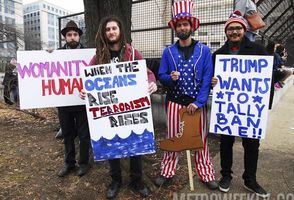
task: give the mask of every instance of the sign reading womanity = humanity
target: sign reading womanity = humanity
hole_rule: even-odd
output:
[[[83,105],[84,103],[78,96],[79,91],[83,88],[82,80],[80,76],[80,70],[89,65],[91,59],[95,53],[95,49],[77,49],[71,50],[56,50],[51,53],[44,51],[17,51],[18,65],[17,67],[18,71],[19,90],[20,100],[20,109],[38,108],[64,106]]]

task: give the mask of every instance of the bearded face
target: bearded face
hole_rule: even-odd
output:
[[[80,44],[79,40],[80,42],[80,37],[78,32],[71,30],[67,32],[65,36],[65,39],[68,46],[72,49],[78,48],[76,47]]]
[[[192,32],[192,28],[190,22],[188,20],[182,19],[184,20],[179,20],[176,24],[176,35],[179,39],[184,40],[188,39],[191,36]]]
[[[113,45],[119,42],[120,40],[121,35],[120,33],[120,29],[117,23],[118,22],[112,21],[111,21],[106,24],[105,33],[107,41],[110,45]]]

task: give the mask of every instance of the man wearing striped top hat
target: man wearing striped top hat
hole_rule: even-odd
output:
[[[192,11],[194,4],[191,0],[175,1],[172,8],[173,17],[168,24],[176,33],[176,35],[179,39],[176,43],[164,49],[161,61],[158,75],[161,83],[168,88],[167,95],[167,116],[168,120],[167,124],[168,128],[167,138],[175,137],[180,128],[179,110],[186,105],[188,113],[194,114],[197,109],[202,109],[200,124],[200,131],[203,142],[203,149],[195,151],[194,158],[197,173],[202,181],[210,189],[217,189],[218,185],[215,180],[213,164],[212,164],[207,144],[207,137],[208,133],[207,124],[207,112],[206,105],[210,90],[213,71],[212,56],[209,48],[205,45],[191,38],[191,34],[199,28],[199,21],[196,17],[192,16]],[[165,185],[170,182],[176,171],[177,164],[179,159],[179,153],[165,151],[163,159],[161,163],[161,175],[154,181],[157,186]]]

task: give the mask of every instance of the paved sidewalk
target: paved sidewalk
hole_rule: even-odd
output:
[[[268,127],[266,137],[261,143],[259,158],[257,177],[258,182],[271,194],[270,199],[276,200],[290,199],[294,199],[294,86],[292,85],[274,108],[269,114]],[[243,186],[242,174],[243,172],[243,148],[240,139],[237,139],[234,146],[234,159],[233,172],[234,170],[232,185],[228,195],[235,195],[237,196],[227,199],[259,199],[252,195]],[[223,192],[215,191],[210,191],[199,181],[197,175],[194,176],[195,192],[190,192],[188,184],[184,190],[174,195],[174,199],[180,199],[180,195],[182,194],[183,199],[197,199],[195,195],[203,194],[204,199],[226,199]],[[220,176],[220,156],[219,152],[213,159],[215,166],[217,180]]]

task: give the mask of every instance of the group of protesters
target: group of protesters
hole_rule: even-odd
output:
[[[175,31],[178,41],[164,49],[161,60],[158,75],[160,83],[167,88],[166,108],[167,114],[167,138],[173,137],[179,132],[180,126],[179,111],[184,106],[191,115],[201,108],[201,124],[199,129],[203,143],[203,149],[194,152],[195,169],[201,180],[210,190],[218,189],[223,192],[228,192],[230,188],[232,179],[233,152],[234,136],[220,135],[221,179],[216,181],[214,166],[210,156],[207,138],[208,134],[207,123],[207,110],[206,105],[211,88],[218,84],[218,79],[214,77],[214,64],[215,56],[219,54],[238,55],[275,55],[276,68],[283,68],[281,63],[283,58],[281,54],[281,45],[275,47],[275,51],[269,52],[261,45],[249,40],[246,35],[248,28],[248,23],[239,10],[234,11],[224,25],[227,42],[212,55],[210,49],[204,44],[192,38],[192,34],[198,29],[200,24],[198,19],[191,14],[194,4],[191,0],[174,1],[173,8],[173,16],[167,25]],[[89,128],[87,120],[86,107],[82,106],[73,106],[59,107],[58,112],[64,145],[64,165],[57,175],[63,177],[69,174],[76,169],[75,146],[75,137],[79,138],[79,158],[77,176],[83,176],[89,171],[89,159],[90,139]],[[120,19],[115,16],[108,16],[102,20],[96,35],[96,53],[91,60],[90,65],[137,60],[144,59],[139,51],[126,42],[123,25]],[[244,148],[244,172],[242,176],[245,188],[261,197],[269,196],[265,189],[258,184],[256,177],[260,139],[242,138],[242,144]],[[159,187],[163,187],[172,184],[172,180],[175,175],[179,158],[179,153],[165,151],[161,164],[161,170],[153,184]],[[130,161],[130,189],[144,197],[150,196],[150,191],[142,179],[142,156],[131,156]],[[80,43],[80,37],[83,33],[74,21],[69,21],[66,26],[61,32],[65,39],[66,43],[61,49],[80,49],[85,47]],[[106,192],[106,198],[111,199],[116,197],[122,185],[122,179],[120,163],[120,159],[109,160],[111,181]],[[155,75],[148,68],[148,92],[152,95],[157,89]],[[274,74],[274,82],[283,85],[286,75],[277,78]],[[82,90],[79,95],[83,100],[87,94]]]

